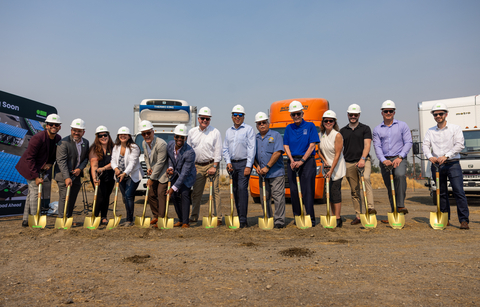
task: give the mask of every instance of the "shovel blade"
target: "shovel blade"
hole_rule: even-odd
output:
[[[158,227],[158,228],[163,229],[173,229],[174,221],[174,219],[172,218],[159,218],[157,223]]]
[[[73,222],[73,218],[67,218],[65,222],[64,222],[63,218],[57,218],[55,224],[55,228],[60,229],[66,229],[66,230],[71,228]]]
[[[106,229],[110,229],[109,230],[114,228],[118,226],[121,220],[121,217],[123,216],[116,216],[112,219],[109,219],[109,221],[106,227]]]
[[[203,217],[202,222],[202,226],[208,229],[217,227],[218,223],[218,218],[216,217],[210,217],[212,218],[207,217]]]
[[[369,213],[368,218],[366,214],[360,214],[360,219],[362,224],[364,228],[370,228],[368,229],[376,228],[377,224],[376,214],[370,214]]]
[[[311,219],[309,215],[305,215],[302,219],[302,216],[295,216],[295,221],[297,228],[301,229],[305,229],[313,227],[312,226],[312,224]]]
[[[432,228],[437,230],[441,230],[445,229],[448,223],[448,213],[439,212],[441,213],[437,214],[437,212],[430,212],[430,224]]]
[[[239,220],[238,216],[225,216],[225,225],[230,229],[238,229],[240,226]]]
[[[150,226],[150,224],[151,218],[144,218],[137,216],[135,218],[135,226],[142,228],[149,228]]]
[[[398,213],[397,212],[396,217],[394,212],[389,212],[391,213],[387,213],[390,226],[394,229],[401,229],[404,227],[405,223],[405,217],[404,213]]]
[[[273,218],[266,218],[268,219],[263,218],[259,218],[258,221],[259,228],[265,230],[270,230],[274,228],[274,222]]]
[[[324,228],[329,228],[331,229],[336,228],[337,222],[336,223],[336,218],[334,218],[331,216],[320,216],[320,220],[321,224]]]
[[[101,220],[101,218],[100,217],[96,217],[92,219],[92,217],[85,217],[84,224],[84,228],[91,229],[89,230],[94,230],[98,228],[100,224]]]

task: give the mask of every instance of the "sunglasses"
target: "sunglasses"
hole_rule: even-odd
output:
[[[108,135],[110,134],[104,133],[106,134],[98,134],[98,138],[104,138],[105,136],[105,138],[110,136]]]
[[[208,117],[199,117],[200,120],[205,121],[210,121],[210,118]]]
[[[446,113],[444,112],[441,112],[437,113],[433,113],[434,118],[435,117],[439,116],[443,117]]]
[[[395,112],[395,110],[383,110],[384,115],[385,114],[390,113],[391,114]]]
[[[148,132],[142,132],[141,135],[144,136],[149,136],[151,133],[151,131],[146,131]]]
[[[322,121],[325,123],[333,123],[336,121],[332,119],[327,119]]]
[[[175,135],[174,137],[175,139],[179,139],[184,140],[185,138],[185,136]]]
[[[235,117],[242,117],[245,115],[242,113],[232,113],[232,116]]]
[[[52,127],[58,127],[62,124],[54,123],[48,123],[46,124]]]
[[[358,117],[359,115],[360,114],[353,113],[349,113],[348,116],[351,117]]]
[[[293,117],[300,117],[302,113],[300,112],[295,112],[297,113],[292,113],[290,114],[292,118]]]
[[[263,125],[267,125],[267,121],[260,121],[262,122],[257,122],[258,127],[259,126]]]

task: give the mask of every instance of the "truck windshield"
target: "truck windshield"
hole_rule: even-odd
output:
[[[276,131],[282,135],[282,137],[284,136],[285,128],[286,127],[282,127],[280,128],[270,128],[271,130]],[[316,126],[318,134],[320,131],[320,127]]]
[[[471,153],[473,154],[468,154],[468,158],[480,158],[480,131],[464,131],[463,133],[464,135],[465,147],[462,151],[462,153]]]
[[[164,134],[157,133],[154,135],[164,140],[167,144],[172,140],[174,140],[174,134]],[[135,142],[139,147],[141,151],[141,155],[142,154],[144,153],[142,145],[143,139],[143,138],[140,134],[136,136]]]

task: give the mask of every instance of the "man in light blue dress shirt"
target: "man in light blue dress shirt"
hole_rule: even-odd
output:
[[[247,222],[248,200],[248,183],[251,170],[254,162],[255,154],[255,134],[252,127],[244,123],[245,111],[242,105],[236,105],[232,110],[232,120],[234,125],[231,128],[227,129],[223,145],[223,156],[227,164],[227,172],[232,173],[233,181],[233,190],[235,202],[240,223],[240,228],[244,228],[248,226]]]
[[[373,135],[373,139],[374,147],[377,157],[380,161],[380,166],[383,179],[387,189],[390,203],[393,213],[393,199],[390,178],[390,172],[389,168],[393,168],[394,181],[397,212],[406,214],[408,211],[405,207],[404,201],[406,196],[406,169],[407,165],[406,160],[408,154],[412,146],[412,139],[410,130],[407,123],[394,119],[395,111],[395,103],[389,99],[383,103],[381,108],[382,112],[383,120],[381,124],[374,128]],[[388,223],[388,220],[382,220],[383,223]]]

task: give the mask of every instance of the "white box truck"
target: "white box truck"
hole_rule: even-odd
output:
[[[153,125],[155,133],[155,136],[159,137],[168,142],[174,139],[174,135],[173,132],[176,125],[185,124],[190,129],[196,126],[197,116],[197,108],[194,106],[189,106],[187,102],[183,100],[173,99],[144,99],[140,104],[134,106],[134,134],[135,142],[141,149],[140,161],[144,172],[144,176],[137,189],[137,193],[145,193],[147,180],[149,177],[145,174],[147,173],[142,144],[143,138],[139,130],[139,123],[144,120],[150,121]]]
[[[420,142],[414,145],[414,154],[421,154],[421,164],[422,176],[429,179],[427,185],[430,189],[434,204],[436,204],[435,191],[436,191],[435,178],[432,178],[430,161],[425,158],[422,151],[422,142],[428,129],[436,125],[434,118],[430,112],[433,105],[441,102],[445,104],[449,110],[448,115],[446,119],[448,123],[459,125],[462,129],[465,141],[465,147],[461,153],[460,164],[463,172],[464,188],[468,198],[468,194],[480,194],[480,95],[448,99],[421,102],[418,104],[419,126],[419,134]],[[453,190],[448,182],[449,191]]]

